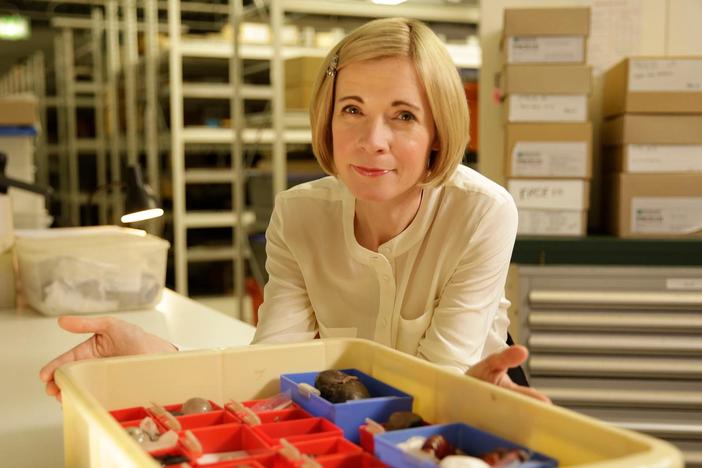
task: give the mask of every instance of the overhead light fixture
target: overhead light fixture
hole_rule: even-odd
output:
[[[379,5],[398,5],[405,2],[407,0],[371,0],[371,3]]]
[[[25,17],[17,15],[12,15],[10,16],[0,16],[0,39],[7,40],[19,40],[28,39],[30,36],[30,25],[29,20]]]
[[[124,214],[121,218],[121,223],[131,223],[156,218],[162,216],[164,212],[161,208],[157,206],[156,197],[149,186],[144,183],[142,176],[140,167],[137,165],[132,165],[127,168],[127,172],[125,181],[126,195]]]

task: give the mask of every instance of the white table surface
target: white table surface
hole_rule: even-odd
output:
[[[54,399],[45,395],[43,383],[38,378],[39,369],[53,358],[86,339],[90,335],[74,335],[59,328],[54,317],[44,316],[30,309],[0,310],[0,465],[11,467],[63,467],[63,441],[61,405]],[[156,309],[121,313],[112,315],[140,326],[146,330],[172,342],[191,349],[232,346],[247,344],[253,339],[254,327],[216,311],[167,289]]]

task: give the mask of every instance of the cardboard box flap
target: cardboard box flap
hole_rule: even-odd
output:
[[[503,19],[503,37],[510,36],[569,35],[577,35],[588,36],[590,28],[590,8],[576,8],[508,8],[504,10]]]
[[[16,95],[0,97],[0,125],[5,126],[33,126],[38,122],[37,111],[38,102],[35,96],[26,94]]]
[[[503,69],[500,76],[500,82],[503,93],[508,94],[590,94],[592,90],[592,72],[590,66],[580,65],[506,65]]]
[[[286,87],[291,87],[307,85],[311,88],[318,74],[323,61],[322,57],[310,57],[304,56],[294,58],[286,59],[284,63],[285,79],[285,83]]]
[[[602,127],[602,143],[609,146],[625,144],[702,144],[702,115],[650,115],[626,114],[611,119],[605,120]]]

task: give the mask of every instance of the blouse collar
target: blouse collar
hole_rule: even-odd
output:
[[[355,212],[355,198],[345,185],[338,180],[342,190],[343,212],[343,225],[344,235],[348,249],[356,259],[365,263],[370,259],[377,258],[379,253],[389,260],[406,252],[424,238],[436,215],[438,201],[443,187],[427,187],[423,189],[422,198],[418,212],[408,227],[395,237],[380,245],[377,253],[370,250],[360,245],[355,238],[354,224]]]

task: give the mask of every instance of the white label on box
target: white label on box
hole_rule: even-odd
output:
[[[512,175],[517,176],[526,176],[539,177],[543,176],[564,177],[586,177],[588,160],[587,149],[587,143],[583,141],[559,142],[519,141],[514,146],[512,153]]]
[[[702,290],[702,278],[667,278],[666,281],[666,289],[673,290]]]
[[[649,145],[631,144],[627,146],[627,166],[628,172],[635,173],[680,172],[702,172],[702,145]]]
[[[586,230],[583,221],[583,212],[570,210],[543,210],[519,209],[518,235],[584,235]]]
[[[507,49],[507,63],[580,63],[584,62],[584,36],[517,36],[508,38]]]
[[[580,180],[559,180],[537,179],[509,179],[508,188],[514,199],[517,206],[521,208],[562,210],[585,210],[589,201],[584,199],[586,181]]]
[[[629,72],[629,90],[640,92],[702,92],[702,60],[660,59],[630,59]]]
[[[524,94],[515,94],[510,96],[509,101],[508,120],[511,122],[583,122],[587,120],[587,94],[564,95]]]
[[[702,197],[633,197],[631,203],[631,231],[635,233],[686,234],[692,233],[702,230]]]

